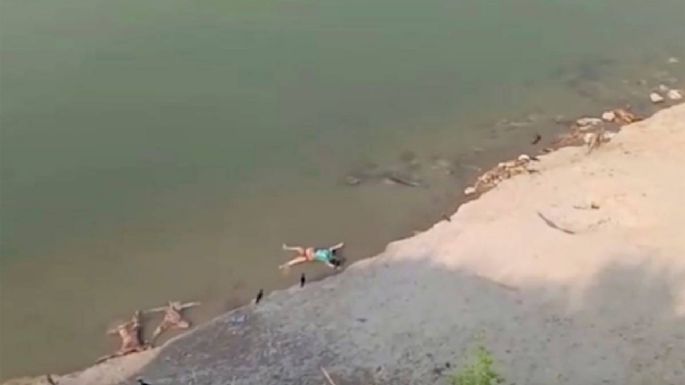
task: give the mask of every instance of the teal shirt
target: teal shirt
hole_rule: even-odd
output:
[[[314,260],[326,263],[331,263],[334,258],[333,252],[329,249],[316,249],[314,253]]]

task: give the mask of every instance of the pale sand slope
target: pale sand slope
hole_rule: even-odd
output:
[[[258,306],[239,309],[167,345],[140,374],[151,384],[324,384],[319,367],[325,366],[337,384],[444,384],[455,366],[462,366],[479,342],[491,350],[507,384],[531,385],[570,384],[586,385],[601,384],[685,384],[685,104],[661,112],[644,122],[628,126],[610,143],[587,155],[585,148],[566,148],[546,156],[536,165],[542,173],[513,177],[482,197],[462,206],[449,222],[442,222],[420,235],[391,244],[382,255],[352,265],[344,273],[320,282],[274,293]],[[573,236],[545,225],[538,211],[561,227],[577,232]],[[60,383],[106,383],[101,379],[78,382],[75,375]],[[587,209],[593,201],[600,209]],[[236,322],[244,314],[248,321]],[[443,370],[449,361],[452,369]]]

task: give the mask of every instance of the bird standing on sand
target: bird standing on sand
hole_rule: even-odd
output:
[[[257,304],[262,300],[264,293],[263,289],[260,289],[255,299],[255,304]]]
[[[306,278],[305,273],[302,273],[300,279],[300,287],[304,287],[304,286],[306,282]]]

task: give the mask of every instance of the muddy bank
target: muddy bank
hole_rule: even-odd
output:
[[[448,374],[464,364],[474,346],[481,343],[491,350],[508,384],[680,384],[685,382],[685,207],[681,204],[685,191],[685,105],[663,110],[645,121],[626,126],[612,140],[589,153],[585,147],[568,147],[540,157],[534,174],[520,174],[498,184],[494,189],[461,207],[457,213],[417,236],[390,244],[382,255],[353,264],[341,274],[308,285],[271,293],[259,306],[251,305],[232,311],[156,350],[110,362],[73,375],[53,378],[60,384],[132,384],[138,376],[153,384],[322,384],[325,380],[319,368],[324,366],[337,384],[422,384],[447,383]]]

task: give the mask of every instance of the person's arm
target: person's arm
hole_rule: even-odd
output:
[[[304,247],[298,246],[288,246],[288,245],[284,243],[282,246],[283,250],[290,251],[294,251],[301,254],[304,253]]]
[[[182,304],[180,308],[183,310],[184,309],[201,305],[201,303],[199,302],[190,302],[188,303]]]
[[[299,256],[279,266],[279,269],[283,269],[291,267],[295,265],[307,262],[309,260],[305,257],[303,256]]]

